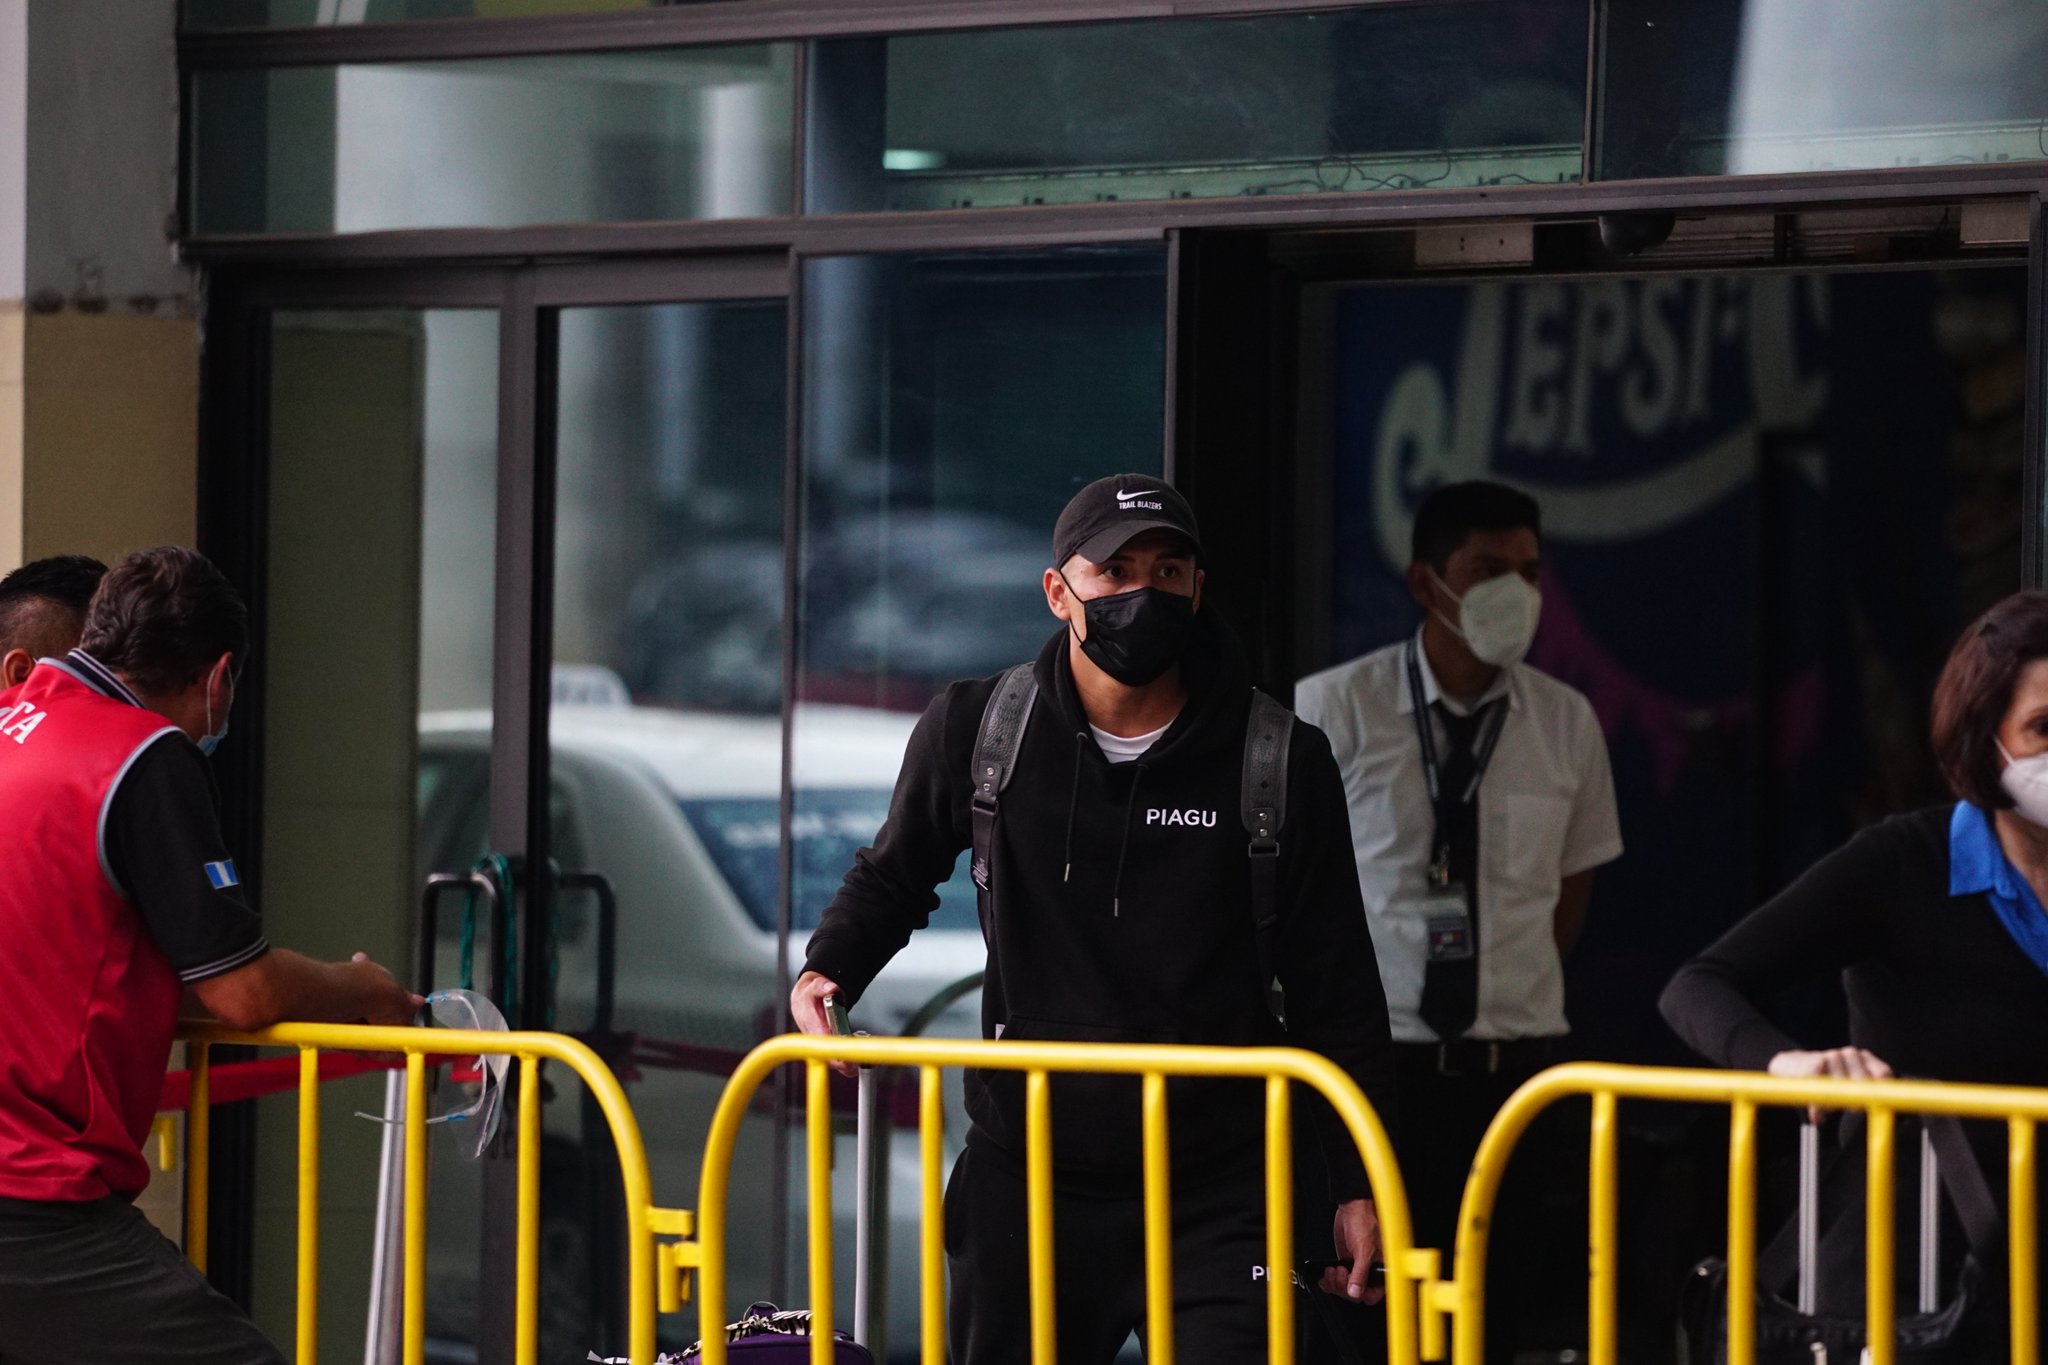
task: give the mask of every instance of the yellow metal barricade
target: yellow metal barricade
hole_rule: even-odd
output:
[[[1294,1049],[806,1037],[786,1034],[757,1047],[734,1072],[715,1114],[704,1158],[700,1203],[700,1318],[706,1325],[726,1320],[727,1183],[741,1123],[764,1079],[785,1063],[806,1066],[809,1274],[815,1365],[832,1363],[833,1275],[829,1061],[913,1069],[918,1073],[921,1170],[921,1340],[923,1365],[944,1365],[945,1353],[941,1068],[966,1067],[1025,1072],[1028,1263],[1033,1365],[1054,1365],[1054,1268],[1050,1077],[1056,1073],[1114,1074],[1141,1077],[1149,1362],[1170,1365],[1173,1358],[1170,1172],[1166,1081],[1171,1077],[1242,1078],[1265,1082],[1269,1348],[1273,1365],[1290,1365],[1294,1358],[1293,1200],[1290,1081],[1311,1088],[1330,1102],[1362,1154],[1377,1204],[1387,1278],[1390,1365],[1415,1365],[1419,1352],[1442,1355],[1444,1296],[1437,1281],[1438,1253],[1414,1249],[1409,1211],[1387,1133],[1348,1075],[1322,1056]],[[704,1340],[703,1365],[727,1365],[726,1343],[713,1331]],[[664,1280],[664,1293],[672,1302],[677,1286]]]
[[[1867,1324],[1869,1365],[1892,1365],[1894,1354],[1894,1183],[1896,1116],[1904,1113],[2001,1120],[2009,1127],[2010,1360],[2016,1365],[2038,1365],[2035,1131],[2048,1114],[2048,1090],[1922,1082],[1776,1078],[1761,1073],[1576,1064],[1549,1069],[1523,1085],[1495,1117],[1476,1155],[1459,1214],[1453,1281],[1439,1288],[1455,1319],[1453,1365],[1480,1365],[1483,1356],[1485,1277],[1488,1234],[1502,1177],[1513,1149],[1540,1112],[1561,1099],[1586,1095],[1592,1100],[1589,1220],[1589,1365],[1618,1365],[1617,1103],[1621,1098],[1726,1105],[1731,1114],[1726,1291],[1729,1365],[1754,1365],[1755,1347],[1756,1210],[1755,1195],[1757,1117],[1760,1106],[1863,1111],[1867,1116]]]
[[[317,1356],[320,1050],[403,1054],[406,1074],[401,1342],[404,1365],[419,1365],[424,1360],[428,1056],[504,1055],[518,1060],[515,1286],[515,1365],[536,1365],[538,1350],[541,1112],[540,1062],[552,1060],[574,1071],[598,1102],[615,1142],[623,1181],[628,1255],[628,1356],[635,1365],[651,1365],[654,1357],[658,1259],[672,1273],[694,1265],[694,1245],[656,1242],[657,1237],[687,1237],[692,1230],[690,1214],[653,1206],[646,1151],[630,1104],[612,1071],[584,1044],[559,1034],[284,1023],[259,1033],[240,1033],[213,1028],[186,1028],[181,1035],[190,1045],[191,1094],[186,1147],[187,1255],[204,1270],[208,1205],[209,1049],[217,1043],[295,1049],[300,1053],[296,1336],[298,1365],[314,1365]]]

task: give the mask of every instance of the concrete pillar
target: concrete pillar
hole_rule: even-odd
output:
[[[174,0],[0,0],[0,572],[45,554],[85,551],[110,560],[131,547],[194,538],[199,333],[193,277],[174,256],[178,126]]]

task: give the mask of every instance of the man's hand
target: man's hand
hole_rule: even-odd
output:
[[[402,987],[388,970],[372,960],[364,952],[356,952],[350,960],[350,967],[354,969],[363,1022],[373,1025],[410,1026],[425,1003],[424,998]]]
[[[832,1037],[835,1031],[824,1005],[827,996],[843,995],[842,987],[816,971],[804,971],[796,981],[791,993],[790,1010],[800,1032],[810,1035]],[[831,1067],[842,1076],[853,1076],[858,1072],[850,1063],[834,1062]]]
[[[1369,1199],[1357,1199],[1341,1204],[1335,1214],[1333,1236],[1337,1258],[1350,1261],[1350,1268],[1334,1267],[1324,1271],[1321,1287],[1325,1292],[1369,1304],[1377,1304],[1384,1297],[1384,1290],[1367,1286],[1370,1272],[1379,1255],[1380,1245],[1376,1208]]]
[[[388,971],[358,951],[347,963],[316,962],[288,949],[272,949],[249,964],[196,983],[190,992],[204,1010],[233,1030],[256,1031],[286,1019],[310,1022],[366,1023],[396,1026],[411,1025],[424,999],[401,987]]]

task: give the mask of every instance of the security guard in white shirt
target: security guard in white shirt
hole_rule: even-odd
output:
[[[1434,491],[1417,513],[1407,584],[1425,614],[1417,635],[1299,682],[1296,712],[1328,734],[1346,785],[1357,868],[1397,1045],[1401,1160],[1422,1244],[1449,1249],[1465,1177],[1485,1126],[1515,1087],[1546,1065],[1552,1041],[1566,1032],[1562,963],[1582,928],[1595,868],[1622,853],[1607,747],[1590,704],[1578,691],[1524,663],[1539,617],[1540,513],[1534,500],[1501,484],[1468,481]],[[1552,1257],[1556,1247],[1518,1247],[1516,1209],[1502,1208],[1493,1246],[1507,1279],[1489,1277],[1488,1358],[1510,1359],[1516,1318],[1513,1283],[1528,1278],[1525,1256]]]

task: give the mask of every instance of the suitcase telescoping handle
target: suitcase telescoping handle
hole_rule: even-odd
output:
[[[1820,1124],[1810,1112],[1802,1122],[1800,1133],[1799,1174],[1797,1308],[1802,1314],[1811,1315],[1817,1311],[1817,1275],[1819,1240]],[[1940,1184],[1938,1163],[1931,1135],[1923,1125],[1920,1136],[1918,1311],[1930,1314],[1939,1308],[1940,1264]]]
[[[888,1114],[881,1112],[884,1086],[878,1068],[859,1066],[856,1117],[854,1340],[881,1358],[885,1347],[887,1232]],[[837,1036],[867,1036],[853,1029],[845,1007],[837,995],[827,995],[822,1004]]]

